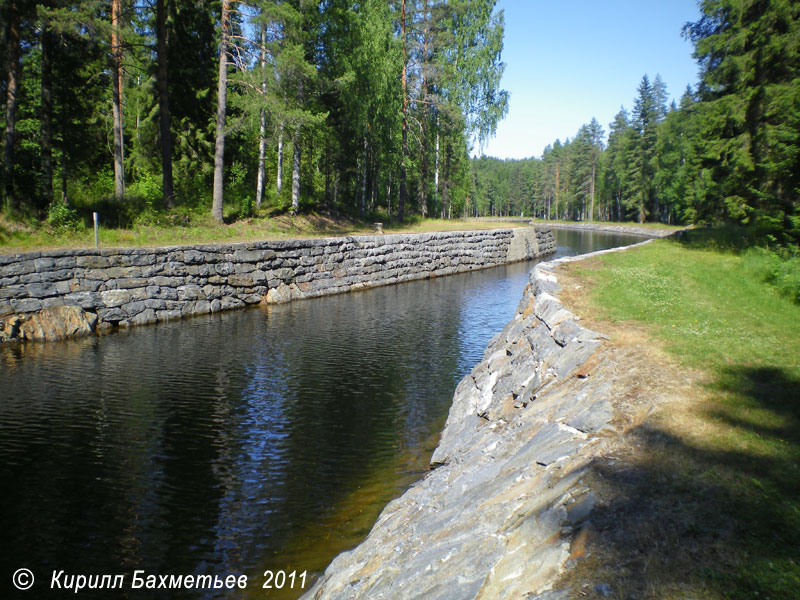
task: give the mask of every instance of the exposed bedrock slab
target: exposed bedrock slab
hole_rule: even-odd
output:
[[[610,233],[638,235],[650,238],[656,238],[669,237],[675,234],[677,230],[633,225],[623,225],[607,224],[600,222],[548,223],[544,226],[550,229],[566,229],[592,231],[606,232]]]
[[[98,318],[96,314],[88,312],[77,306],[58,306],[50,308],[46,308],[34,313],[26,314],[8,314],[0,318],[0,341],[12,339],[50,341],[59,340],[79,335],[83,335],[93,332],[97,324]]]
[[[535,266],[515,316],[489,344],[482,361],[459,383],[439,445],[432,457],[432,471],[384,509],[367,538],[357,547],[338,556],[303,598],[319,599],[434,599],[559,598],[561,594],[548,591],[568,561],[571,539],[591,513],[595,497],[580,480],[591,460],[614,440],[612,391],[602,367],[606,336],[580,326],[578,318],[563,307],[556,296],[559,289],[552,262]]]
[[[9,324],[15,315],[21,319],[58,306],[75,306],[97,321],[97,329],[136,325],[237,308],[258,303],[279,303],[485,268],[552,254],[557,249],[551,231],[523,226],[519,228],[413,234],[399,234],[142,249],[92,249],[47,251],[0,256],[0,319]],[[18,325],[0,336],[0,342],[15,339],[50,339],[49,335],[22,336]],[[70,336],[86,333],[86,328],[71,328],[67,322],[62,329]],[[58,311],[47,318],[56,319]]]

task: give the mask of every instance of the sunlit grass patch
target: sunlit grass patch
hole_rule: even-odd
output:
[[[743,254],[743,264],[745,271],[753,277],[774,287],[779,293],[800,304],[800,254],[793,254],[787,251],[780,253],[757,247],[750,249]]]
[[[266,240],[374,234],[374,223],[354,220],[344,216],[333,216],[310,213],[296,215],[263,213],[260,217],[235,220],[229,223],[219,223],[206,214],[193,213],[173,222],[163,215],[152,221],[135,223],[127,227],[115,227],[100,219],[99,242],[100,247],[137,247],[216,243],[229,243]],[[27,225],[0,221],[0,252],[4,254],[54,248],[86,248],[95,246],[93,228],[83,225],[77,228],[56,230],[46,225]],[[526,222],[515,221],[507,222],[502,221],[421,219],[417,217],[401,222],[387,218],[383,228],[386,233],[412,233],[504,228],[526,226]]]
[[[590,294],[591,317],[644,328],[685,366],[707,373],[706,384],[696,386],[694,397],[668,406],[631,434],[630,444],[637,450],[614,467],[598,465],[595,470],[609,498],[592,519],[598,529],[594,556],[578,569],[579,577],[608,581],[618,597],[677,598],[796,598],[800,585],[800,307],[749,271],[741,252],[715,240],[710,244],[695,236],[688,244],[662,240],[627,252],[611,254],[571,267],[571,273],[582,279]]]

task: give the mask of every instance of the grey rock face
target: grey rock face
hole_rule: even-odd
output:
[[[556,295],[559,288],[549,263],[536,266],[515,318],[490,343],[481,362],[458,385],[440,443],[432,458],[432,471],[384,509],[368,537],[356,548],[337,557],[303,598],[310,599],[392,599],[559,598],[564,596],[548,591],[566,564],[572,531],[589,518],[595,497],[579,481],[591,458],[605,446],[599,433],[611,427],[610,387],[601,378],[576,376],[586,360],[603,346],[605,336],[581,327],[577,317],[562,307]]]
[[[0,341],[15,340],[58,340],[77,335],[87,334],[95,330],[98,318],[96,314],[87,312],[77,306],[55,306],[50,308],[45,308],[36,313],[21,315],[10,315],[3,317],[0,321]]]
[[[657,238],[668,237],[675,234],[675,230],[635,226],[636,225],[612,225],[601,223],[574,222],[576,223],[548,223],[547,228],[583,230],[638,235],[649,238]]]
[[[551,232],[530,228],[479,231],[406,234],[145,249],[62,250],[0,257],[0,313],[28,314],[59,305],[76,306],[96,314],[102,328],[119,324],[127,326],[241,307],[248,304],[284,302],[472,270],[542,256],[556,250]]]

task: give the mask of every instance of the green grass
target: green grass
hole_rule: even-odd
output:
[[[720,368],[727,365],[746,363],[783,366],[797,370],[800,363],[800,308],[748,273],[743,258],[734,254],[682,247],[678,242],[664,241],[627,252],[611,254],[603,258],[605,269],[597,274],[596,299],[612,320],[636,320],[649,323],[666,342],[669,348],[691,366]]]
[[[707,382],[696,394],[703,400],[692,419],[652,420],[633,433],[639,445],[634,459],[627,469],[600,469],[600,475],[617,496],[596,518],[597,522],[625,533],[607,534],[598,542],[613,564],[597,565],[597,576],[609,578],[619,598],[631,594],[648,598],[797,598],[800,588],[800,307],[763,280],[744,257],[715,242],[712,232],[703,244],[703,233],[692,237],[687,243],[663,240],[630,251],[602,256],[598,261],[576,266],[572,272],[589,283],[591,302],[600,318],[643,326],[686,366],[705,372]]]
[[[238,219],[226,224],[217,223],[209,215],[192,213],[181,217],[176,221],[162,215],[149,222],[130,225],[126,227],[111,227],[104,225],[102,219],[99,234],[99,247],[138,247],[231,242],[370,234],[374,232],[373,221],[384,221],[384,232],[389,233],[487,229],[524,226],[519,222],[446,220],[411,218],[401,223],[379,214],[371,221],[358,221],[342,216],[334,217],[310,213],[293,216],[286,214],[268,215],[245,219]],[[94,230],[80,222],[76,226],[56,228],[48,224],[28,224],[13,222],[0,216],[0,253],[7,254],[45,249],[94,247]]]
[[[650,222],[640,223],[632,221],[625,222],[607,221],[602,221],[598,220],[590,221],[550,220],[538,219],[530,219],[538,224],[545,225],[549,223],[554,223],[572,225],[584,225],[588,224],[599,225],[625,226],[649,228],[654,229],[664,229],[672,231],[684,229],[687,225],[670,225],[662,223],[654,223]]]
[[[780,253],[770,251],[765,248],[758,247],[747,250],[743,255],[743,265],[745,269],[751,276],[772,286],[780,293],[800,305],[800,254],[795,255],[787,252]]]

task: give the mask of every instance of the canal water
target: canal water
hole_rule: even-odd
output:
[[[12,592],[11,575],[19,568],[29,568],[45,592],[54,570],[72,574],[126,574],[126,589],[137,568],[149,574],[247,574],[252,597],[294,597],[300,594],[299,575],[306,571],[306,587],[337,553],[354,545],[367,534],[381,509],[425,472],[458,382],[480,359],[489,340],[513,315],[533,263],[520,263],[481,271],[288,304],[231,312],[69,341],[0,347],[0,590]],[[555,230],[560,256],[640,241],[639,237]],[[261,588],[265,571],[297,572],[295,588],[265,595]],[[177,597],[176,592],[149,592],[142,597]],[[138,596],[125,589],[118,597]]]

